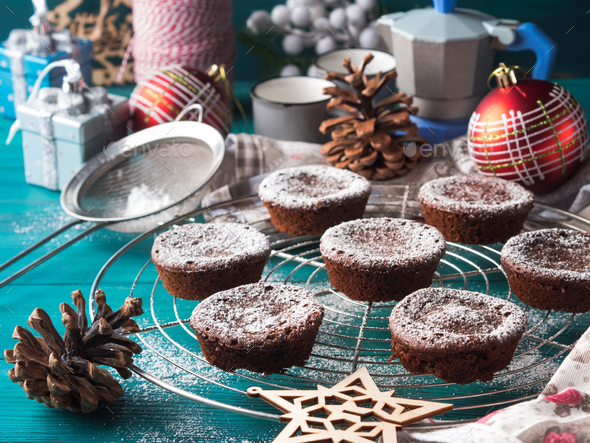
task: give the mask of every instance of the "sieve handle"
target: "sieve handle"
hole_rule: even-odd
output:
[[[174,122],[178,122],[190,112],[196,109],[199,109],[198,122],[202,123],[203,119],[203,115],[204,111],[202,105],[196,103],[192,103],[194,104],[189,105],[182,109],[178,116],[174,119]]]

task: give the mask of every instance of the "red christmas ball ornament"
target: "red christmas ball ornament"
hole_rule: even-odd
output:
[[[137,85],[130,98],[130,113],[134,131],[143,129],[163,123],[173,121],[185,107],[194,103],[202,104],[204,111],[203,122],[216,128],[224,137],[231,131],[232,121],[229,98],[224,89],[213,79],[218,73],[216,65],[209,71],[210,75],[197,70],[188,70],[178,66],[164,68],[155,72],[146,80]],[[186,120],[198,120],[198,111],[194,111],[187,114]]]
[[[485,96],[476,109],[469,122],[468,138],[469,152],[477,167],[483,175],[494,176],[519,183],[534,193],[540,194],[548,192],[558,187],[568,180],[577,169],[588,147],[588,125],[582,108],[569,92],[557,84],[537,79],[521,79],[516,77],[517,67],[509,67],[502,64],[493,72],[499,85]]]

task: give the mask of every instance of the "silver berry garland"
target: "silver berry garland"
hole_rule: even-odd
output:
[[[252,12],[246,23],[248,29],[254,34],[264,34],[268,32],[274,32],[284,36],[282,42],[282,49],[288,56],[295,56],[299,54],[306,48],[313,48],[316,54],[320,55],[340,47],[360,47],[374,49],[383,48],[384,44],[376,27],[374,14],[375,0],[287,0],[286,4],[280,4],[275,6],[270,13],[263,10],[257,10]],[[294,65],[286,65],[281,71],[281,75],[300,75],[300,69]]]

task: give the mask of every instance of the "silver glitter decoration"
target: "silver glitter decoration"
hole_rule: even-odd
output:
[[[58,186],[57,167],[57,148],[53,134],[52,113],[45,110],[40,110],[39,113],[40,133],[42,141],[42,160],[44,185],[47,189],[56,190]]]

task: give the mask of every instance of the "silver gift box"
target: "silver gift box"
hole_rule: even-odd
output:
[[[82,113],[73,112],[69,109],[54,111],[46,111],[52,105],[45,102],[49,100],[41,94],[38,98],[17,108],[17,114],[22,132],[26,182],[54,190],[61,190],[80,166],[107,146],[110,142],[118,140],[128,135],[126,126],[129,116],[128,98],[105,93],[105,99],[101,106],[88,106]],[[61,90],[56,90],[54,94],[63,94]],[[43,88],[49,90],[58,88]]]

